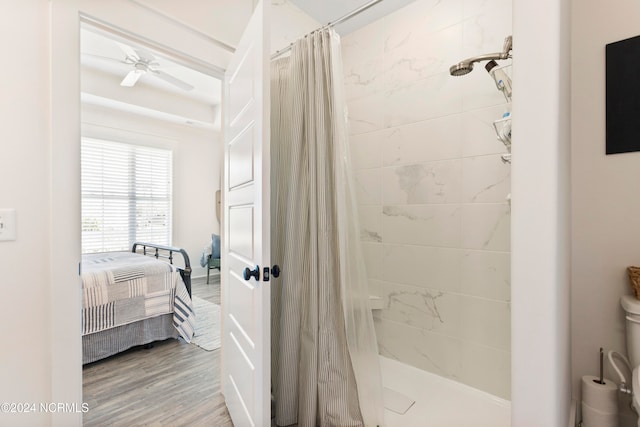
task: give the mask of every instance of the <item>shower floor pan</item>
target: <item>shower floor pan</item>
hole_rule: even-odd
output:
[[[381,356],[381,368],[384,387],[406,397],[408,401],[415,401],[403,414],[389,409],[385,409],[385,420],[388,427],[509,427],[511,413],[510,402],[465,385]],[[384,405],[393,408],[393,403]]]

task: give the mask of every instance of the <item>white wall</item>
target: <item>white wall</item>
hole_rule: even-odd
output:
[[[5,329],[0,371],[0,395],[3,401],[46,401],[79,402],[81,385],[80,358],[75,341],[79,336],[80,321],[68,314],[80,305],[68,307],[68,302],[77,296],[73,289],[79,251],[65,241],[78,241],[79,202],[67,195],[79,194],[78,150],[67,144],[79,144],[79,57],[72,47],[80,45],[77,24],[78,3],[71,0],[53,1],[53,17],[49,13],[50,2],[43,0],[25,0],[18,2],[0,2],[0,33],[4,40],[20,40],[20,43],[5,43],[5,58],[19,58],[29,67],[1,67],[0,80],[8,82],[0,99],[0,111],[6,119],[0,129],[0,147],[12,155],[0,155],[0,207],[15,207],[18,214],[18,241],[0,244],[3,278],[0,282],[4,300],[29,303],[6,304],[0,317],[4,323],[18,326]],[[511,225],[519,232],[513,237],[512,251],[520,257],[513,270],[514,287],[522,286],[523,292],[513,299],[513,337],[522,336],[522,340],[513,340],[513,365],[515,374],[512,390],[513,427],[567,426],[569,408],[568,321],[569,311],[566,249],[549,251],[533,246],[531,242],[566,242],[566,235],[539,234],[539,229],[566,221],[568,160],[561,155],[560,147],[567,147],[566,93],[559,91],[569,85],[560,66],[566,64],[567,51],[558,51],[558,45],[565,46],[569,24],[565,0],[547,0],[543,3],[526,0],[514,0],[514,40],[523,60],[529,58],[519,71],[516,65],[514,111],[520,119],[519,141],[529,150],[522,152],[519,173],[515,156],[512,177],[513,209],[532,213],[521,218],[514,214]],[[575,17],[586,20],[594,33],[603,22],[602,17],[616,14],[609,30],[625,29],[637,15],[636,6],[629,1],[601,12],[592,0],[585,9],[574,3]],[[79,417],[51,417],[45,414],[15,416],[0,414],[0,424],[18,425],[79,425]],[[49,66],[49,18],[54,25],[53,47],[56,59],[51,76]],[[587,127],[599,126],[598,114],[589,114],[581,124]],[[56,122],[49,119],[49,89],[52,88]],[[590,82],[580,89],[589,92],[597,82]],[[190,50],[199,44],[187,42],[185,49]],[[555,181],[544,179],[549,173],[553,172]],[[170,35],[165,25],[155,27]],[[51,143],[49,124],[53,126]]]
[[[573,206],[572,221],[572,356],[572,379],[574,397],[579,398],[579,378],[584,375],[597,375],[597,356],[600,347],[626,354],[625,329],[623,313],[619,303],[620,296],[632,293],[625,267],[640,264],[640,199],[637,194],[640,181],[640,152],[605,156],[605,44],[639,35],[638,23],[640,19],[640,3],[629,0],[616,0],[604,3],[594,0],[573,1],[572,10],[572,202]],[[619,381],[613,370],[605,362],[607,378]]]
[[[363,245],[372,293],[382,297],[384,309],[374,312],[381,354],[508,399],[510,395],[510,209],[506,198],[510,191],[510,167],[499,158],[508,150],[497,138],[492,123],[510,109],[481,62],[472,73],[462,77],[451,77],[448,67],[468,57],[502,50],[504,38],[511,35],[511,0],[496,0],[477,5],[461,1],[435,2],[431,0],[419,0],[343,38],[343,55],[351,132],[352,158],[356,171]]]
[[[0,102],[0,113],[3,123],[0,129],[0,208],[16,208],[17,241],[0,243],[0,291],[4,302],[0,317],[3,327],[3,348],[0,354],[0,402],[47,402],[51,400],[51,335],[48,327],[50,315],[50,225],[49,104],[49,17],[47,1],[27,0],[19,2],[0,2],[0,33],[7,58],[20,58],[20,66],[6,59],[0,69],[0,79],[4,82]],[[44,414],[12,415],[3,411],[0,415],[0,425],[27,426],[46,425],[48,417]]]
[[[569,420],[570,404],[570,254],[570,169],[570,45],[570,27],[569,0],[546,0],[534,2],[527,0],[514,0],[513,15],[514,35],[514,66],[512,199],[512,427],[532,427],[543,426],[566,427]]]

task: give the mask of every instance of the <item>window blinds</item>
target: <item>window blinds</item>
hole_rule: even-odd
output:
[[[82,214],[82,253],[129,250],[135,241],[148,242],[167,245],[171,245],[172,203],[172,152],[168,150],[92,139],[83,139],[81,146],[81,192]]]

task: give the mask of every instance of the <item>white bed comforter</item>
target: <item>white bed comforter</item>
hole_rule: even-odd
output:
[[[128,252],[83,254],[82,268],[82,334],[86,335],[145,319],[170,313],[174,314],[173,322],[181,337],[190,343],[195,325],[195,316],[189,294],[176,267],[167,263],[144,255]]]

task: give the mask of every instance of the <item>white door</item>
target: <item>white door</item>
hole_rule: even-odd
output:
[[[257,6],[225,74],[224,89],[224,134],[225,148],[223,208],[222,295],[223,331],[222,346],[222,388],[228,410],[236,427],[253,426],[270,426],[270,291],[268,279],[270,239],[269,146],[269,44],[267,19],[269,4],[261,0]],[[257,277],[253,276],[245,280],[245,270],[253,270],[257,267]]]

